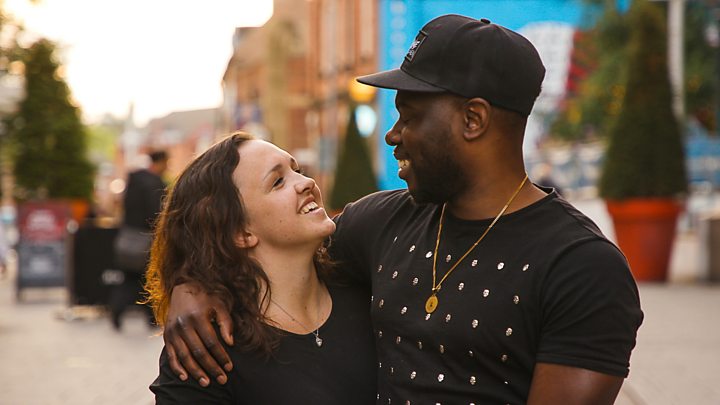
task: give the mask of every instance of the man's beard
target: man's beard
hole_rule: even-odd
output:
[[[415,188],[410,190],[411,196],[416,203],[421,204],[431,203],[438,204],[442,204],[452,199],[466,187],[464,175],[459,164],[451,157],[451,153],[446,149],[439,150],[428,160],[433,163],[427,164],[421,164],[413,167],[415,178]],[[423,161],[427,162],[428,158]]]

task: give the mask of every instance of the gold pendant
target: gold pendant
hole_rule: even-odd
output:
[[[433,293],[427,300],[425,304],[425,309],[427,313],[433,313],[436,308],[437,308],[438,302],[438,298],[437,298],[435,293]]]

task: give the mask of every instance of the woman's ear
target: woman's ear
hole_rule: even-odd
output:
[[[490,124],[491,110],[490,104],[484,98],[473,98],[465,102],[464,109],[464,127],[463,136],[465,140],[470,141],[474,140],[482,136],[488,129]]]
[[[251,248],[255,247],[258,243],[258,238],[254,234],[247,232],[243,231],[238,234],[236,238],[236,243],[239,247],[244,248]]]

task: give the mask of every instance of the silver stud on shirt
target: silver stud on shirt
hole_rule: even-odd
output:
[[[468,353],[469,357],[474,357],[474,352],[471,350],[469,350]]]
[[[440,373],[437,378],[438,380],[438,382],[442,382],[444,379],[444,374]]]
[[[382,338],[383,334],[384,333],[380,330],[379,332],[378,330],[378,338]]]
[[[423,346],[422,341],[418,341],[417,344],[418,342],[418,348],[422,350]]]
[[[439,345],[439,352],[442,354],[444,354],[445,350],[444,345]]]
[[[377,272],[381,272],[383,267],[382,265],[379,265],[377,271]]]
[[[501,359],[502,362],[507,362],[508,358],[508,355],[504,354],[503,354],[500,359]]]
[[[471,385],[475,385],[476,383],[476,378],[475,376],[471,376],[469,380],[469,381]]]
[[[529,268],[529,264],[525,264],[522,269],[523,272],[527,271]]]
[[[477,328],[478,324],[479,326],[479,321],[477,319],[473,319],[471,323],[472,327],[473,328]]]
[[[473,267],[477,266],[478,262],[478,261],[479,260],[476,259],[472,260],[471,265]]]
[[[415,245],[412,245],[409,250],[409,252],[413,252],[415,249]]]
[[[406,314],[407,310],[407,307],[403,307],[400,312],[401,314],[402,315]]]
[[[427,258],[428,258],[432,257],[433,253],[432,251],[428,251],[425,256]]]
[[[413,370],[410,374],[410,379],[412,380],[416,378],[416,372],[414,371]]]
[[[418,284],[419,280],[416,276],[412,281],[412,285],[414,286]]]
[[[380,299],[378,306],[379,304],[379,308],[382,308],[384,304],[384,299]]]
[[[502,270],[504,267],[504,262],[499,262],[497,266],[498,271],[499,270]]]
[[[394,271],[392,275],[392,279],[398,278],[397,277],[398,275],[398,271]]]
[[[517,305],[518,303],[519,305],[520,299],[518,295],[515,295],[513,298],[513,303]]]
[[[445,259],[446,262],[450,262],[451,258],[452,259],[451,255],[447,255]]]
[[[393,240],[393,243],[395,243],[398,237],[399,236],[395,236]]]
[[[411,405],[411,401],[410,400],[406,400],[405,404],[407,405]]]
[[[427,313],[425,317],[425,319],[426,321],[430,319],[431,315],[430,313]]]
[[[394,367],[390,367],[390,374],[393,375],[394,375]]]
[[[447,314],[445,318],[445,322],[448,323],[451,319],[452,318],[451,314]]]
[[[513,332],[512,328],[507,328],[506,332],[505,333],[507,337],[511,336]]]
[[[461,281],[458,285],[458,290],[461,291],[464,289],[465,284],[462,282]]]
[[[483,294],[482,292],[483,297],[488,297],[490,293],[490,290],[488,289],[483,290]]]
[[[400,344],[402,339],[400,336],[397,336],[395,342],[396,340],[396,344]]]

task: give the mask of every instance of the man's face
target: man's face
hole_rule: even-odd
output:
[[[453,132],[453,122],[457,123],[462,114],[461,103],[457,97],[446,94],[398,91],[396,97],[396,108],[400,115],[397,121],[386,135],[386,144],[395,147],[394,153],[399,165],[398,175],[407,183],[409,192],[417,203],[443,203],[455,197],[465,186],[465,178],[457,151],[459,134]]]

